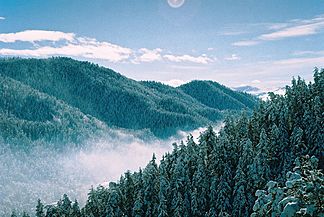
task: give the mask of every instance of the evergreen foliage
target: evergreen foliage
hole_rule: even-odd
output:
[[[307,84],[300,78],[292,81],[292,86],[286,88],[287,92],[284,96],[271,94],[269,101],[262,102],[249,118],[245,113],[239,119],[227,118],[223,129],[217,135],[211,127],[201,134],[198,144],[193,141],[192,136],[188,136],[187,143],[175,144],[172,153],[166,153],[158,166],[154,156],[144,169],[134,173],[126,172],[118,182],[111,182],[108,188],[100,186],[96,189],[92,189],[89,193],[87,202],[81,212],[83,216],[206,216],[270,216],[288,216],[292,212],[300,216],[321,216],[323,211],[323,175],[321,171],[324,166],[324,94],[324,70],[315,69],[314,78],[314,83]],[[65,198],[56,206],[60,212],[64,211],[69,203]],[[293,169],[294,161],[296,166],[293,172],[288,172]],[[48,208],[45,215],[50,217]],[[267,191],[259,190],[268,187]],[[310,158],[302,156],[315,156]],[[288,174],[286,182],[285,174]]]
[[[284,217],[301,216],[324,216],[324,206],[323,202],[324,194],[324,176],[321,170],[317,170],[318,164],[318,159],[314,157],[307,156],[295,159],[295,166],[292,172],[287,172],[287,180],[284,187],[279,187],[279,183],[274,181],[269,181],[267,184],[267,190],[258,190],[256,193],[257,199],[255,203],[251,217],[264,216],[280,216]]]
[[[238,110],[244,108],[249,109],[258,104],[258,100],[254,97],[236,92],[219,85],[220,89],[214,88],[214,95],[240,95],[242,100],[234,103],[231,97],[218,102],[221,107],[211,107],[201,103],[178,88],[174,88],[157,82],[139,82],[125,77],[109,69],[87,62],[77,61],[69,58],[57,57],[46,59],[36,59],[4,58],[0,59],[0,99],[0,129],[1,135],[4,139],[21,137],[28,140],[34,140],[41,139],[62,141],[64,139],[75,142],[79,142],[99,129],[109,126],[135,130],[148,129],[156,136],[165,137],[175,134],[178,129],[192,129],[221,120],[225,110]]]

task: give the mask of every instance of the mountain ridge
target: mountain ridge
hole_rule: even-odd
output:
[[[217,96],[224,99],[220,104],[228,104],[223,106],[212,106],[205,103],[201,98],[193,97],[180,88],[175,88],[158,82],[142,81],[136,81],[128,78],[110,69],[91,63],[64,57],[53,57],[46,59],[36,59],[6,58],[0,59],[0,75],[14,80],[23,84],[25,89],[33,89],[38,91],[38,94],[45,94],[49,96],[54,100],[58,100],[75,109],[87,116],[92,117],[110,127],[114,127],[137,130],[148,129],[155,135],[159,137],[167,137],[175,133],[176,129],[192,129],[218,121],[223,118],[225,111],[235,111],[243,109],[249,110],[258,104],[258,100],[251,96],[235,92],[215,82],[211,84],[213,96]],[[60,130],[67,131],[72,131],[76,129],[72,126]],[[25,132],[20,125],[16,130]],[[6,111],[9,108],[3,107],[2,110]],[[73,123],[78,123],[78,120],[74,120]],[[65,136],[70,133],[63,133]],[[190,86],[185,90],[190,90]]]

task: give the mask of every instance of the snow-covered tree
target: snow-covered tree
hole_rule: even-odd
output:
[[[295,159],[295,167],[293,171],[287,173],[287,180],[284,187],[279,187],[278,183],[273,181],[267,183],[268,190],[258,190],[256,193],[257,199],[253,208],[254,213],[250,217],[269,216],[279,216],[283,217],[304,216],[324,216],[324,206],[323,202],[324,194],[324,176],[322,172],[317,169],[318,165],[318,159],[314,157],[307,156]]]

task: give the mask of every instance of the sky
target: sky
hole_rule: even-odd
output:
[[[160,81],[175,86],[195,79],[204,80],[213,80],[231,87],[249,85],[268,90],[289,84],[292,77],[300,76],[311,81],[314,67],[324,67],[324,0],[318,0],[222,0],[73,0],[0,0],[0,56],[5,57],[17,56],[24,57],[46,58],[52,56],[67,56],[96,63],[112,69],[130,78],[137,80],[151,80]]]

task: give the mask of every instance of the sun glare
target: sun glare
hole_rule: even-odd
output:
[[[184,4],[185,0],[167,0],[169,5],[174,8],[178,8],[182,6]]]

